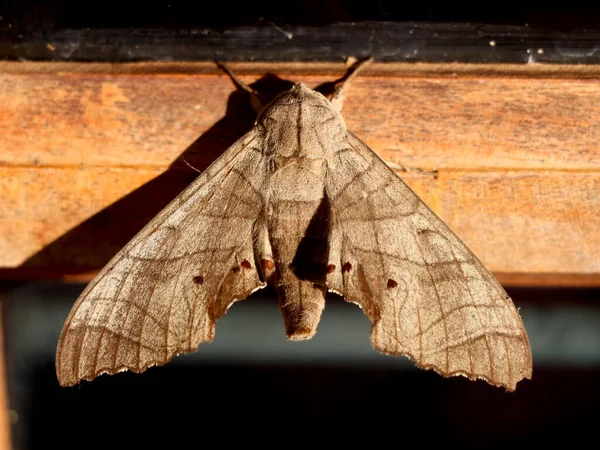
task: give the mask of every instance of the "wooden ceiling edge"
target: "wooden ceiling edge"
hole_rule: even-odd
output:
[[[362,72],[360,76],[375,77],[467,77],[471,76],[484,77],[590,79],[600,79],[600,65],[545,64],[541,63],[513,64],[437,63],[375,62]],[[218,75],[223,74],[213,61],[183,62],[135,62],[113,63],[94,62],[12,61],[0,61],[0,74],[18,74],[22,75],[51,74],[163,75]],[[228,66],[241,75],[261,75],[269,72],[280,74],[331,76],[342,75],[345,69],[344,62],[256,62],[227,62]]]
[[[582,274],[566,273],[519,273],[493,272],[496,278],[504,287],[543,287],[566,288],[596,288],[600,287],[600,273],[586,273]]]

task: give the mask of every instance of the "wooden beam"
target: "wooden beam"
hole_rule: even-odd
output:
[[[600,138],[599,67],[413,64],[373,64],[348,90],[343,113],[349,128],[385,159],[481,258],[486,265],[510,284],[600,284],[600,218]],[[243,93],[235,92],[231,81],[216,70],[212,63],[176,64],[127,64],[1,63],[0,68],[0,194],[0,267],[13,269],[1,273],[7,277],[26,273],[67,275],[97,270],[171,199],[198,175],[181,161],[180,156],[202,171],[253,124],[254,116]],[[286,80],[300,80],[313,87],[336,78],[345,71],[342,64],[241,63],[232,65],[246,82],[256,82],[257,89],[272,94],[290,85],[276,76],[262,76],[269,71]]]

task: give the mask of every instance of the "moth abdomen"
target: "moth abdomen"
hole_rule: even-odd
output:
[[[294,273],[288,269],[282,270],[276,287],[276,291],[279,298],[280,308],[285,322],[286,334],[290,340],[301,340],[310,339],[316,332],[325,303],[326,288],[324,284],[315,283],[311,281],[298,279]]]

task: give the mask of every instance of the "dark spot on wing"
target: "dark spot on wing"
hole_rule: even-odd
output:
[[[240,267],[238,266],[236,266],[232,268],[232,270],[235,274],[236,273],[240,272]]]
[[[202,285],[204,281],[204,280],[203,276],[199,275],[193,277],[193,282],[198,285]]]
[[[327,272],[328,274],[333,273],[336,267],[334,264],[331,264],[327,266]]]
[[[249,261],[245,259],[244,259],[241,264],[242,267],[246,269],[251,269],[252,267]]]
[[[395,280],[391,279],[388,279],[387,284],[387,286],[389,289],[394,288],[398,286],[398,284]]]
[[[352,266],[350,262],[346,262],[343,266],[342,268],[342,272],[349,272],[352,268]]]
[[[263,270],[268,271],[272,270],[276,267],[275,266],[274,262],[268,259],[261,259],[261,266]]]

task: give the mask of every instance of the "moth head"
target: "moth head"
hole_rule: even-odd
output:
[[[277,96],[265,106],[259,115],[259,122],[260,120],[260,116],[268,115],[270,111],[282,107],[301,104],[309,108],[312,106],[325,106],[330,108],[331,104],[327,98],[322,94],[299,82],[294,85],[293,87]]]
[[[319,104],[329,104],[329,101],[324,95],[317,91],[312,89],[304,84],[298,81],[287,93],[297,102],[299,100],[310,103]]]

